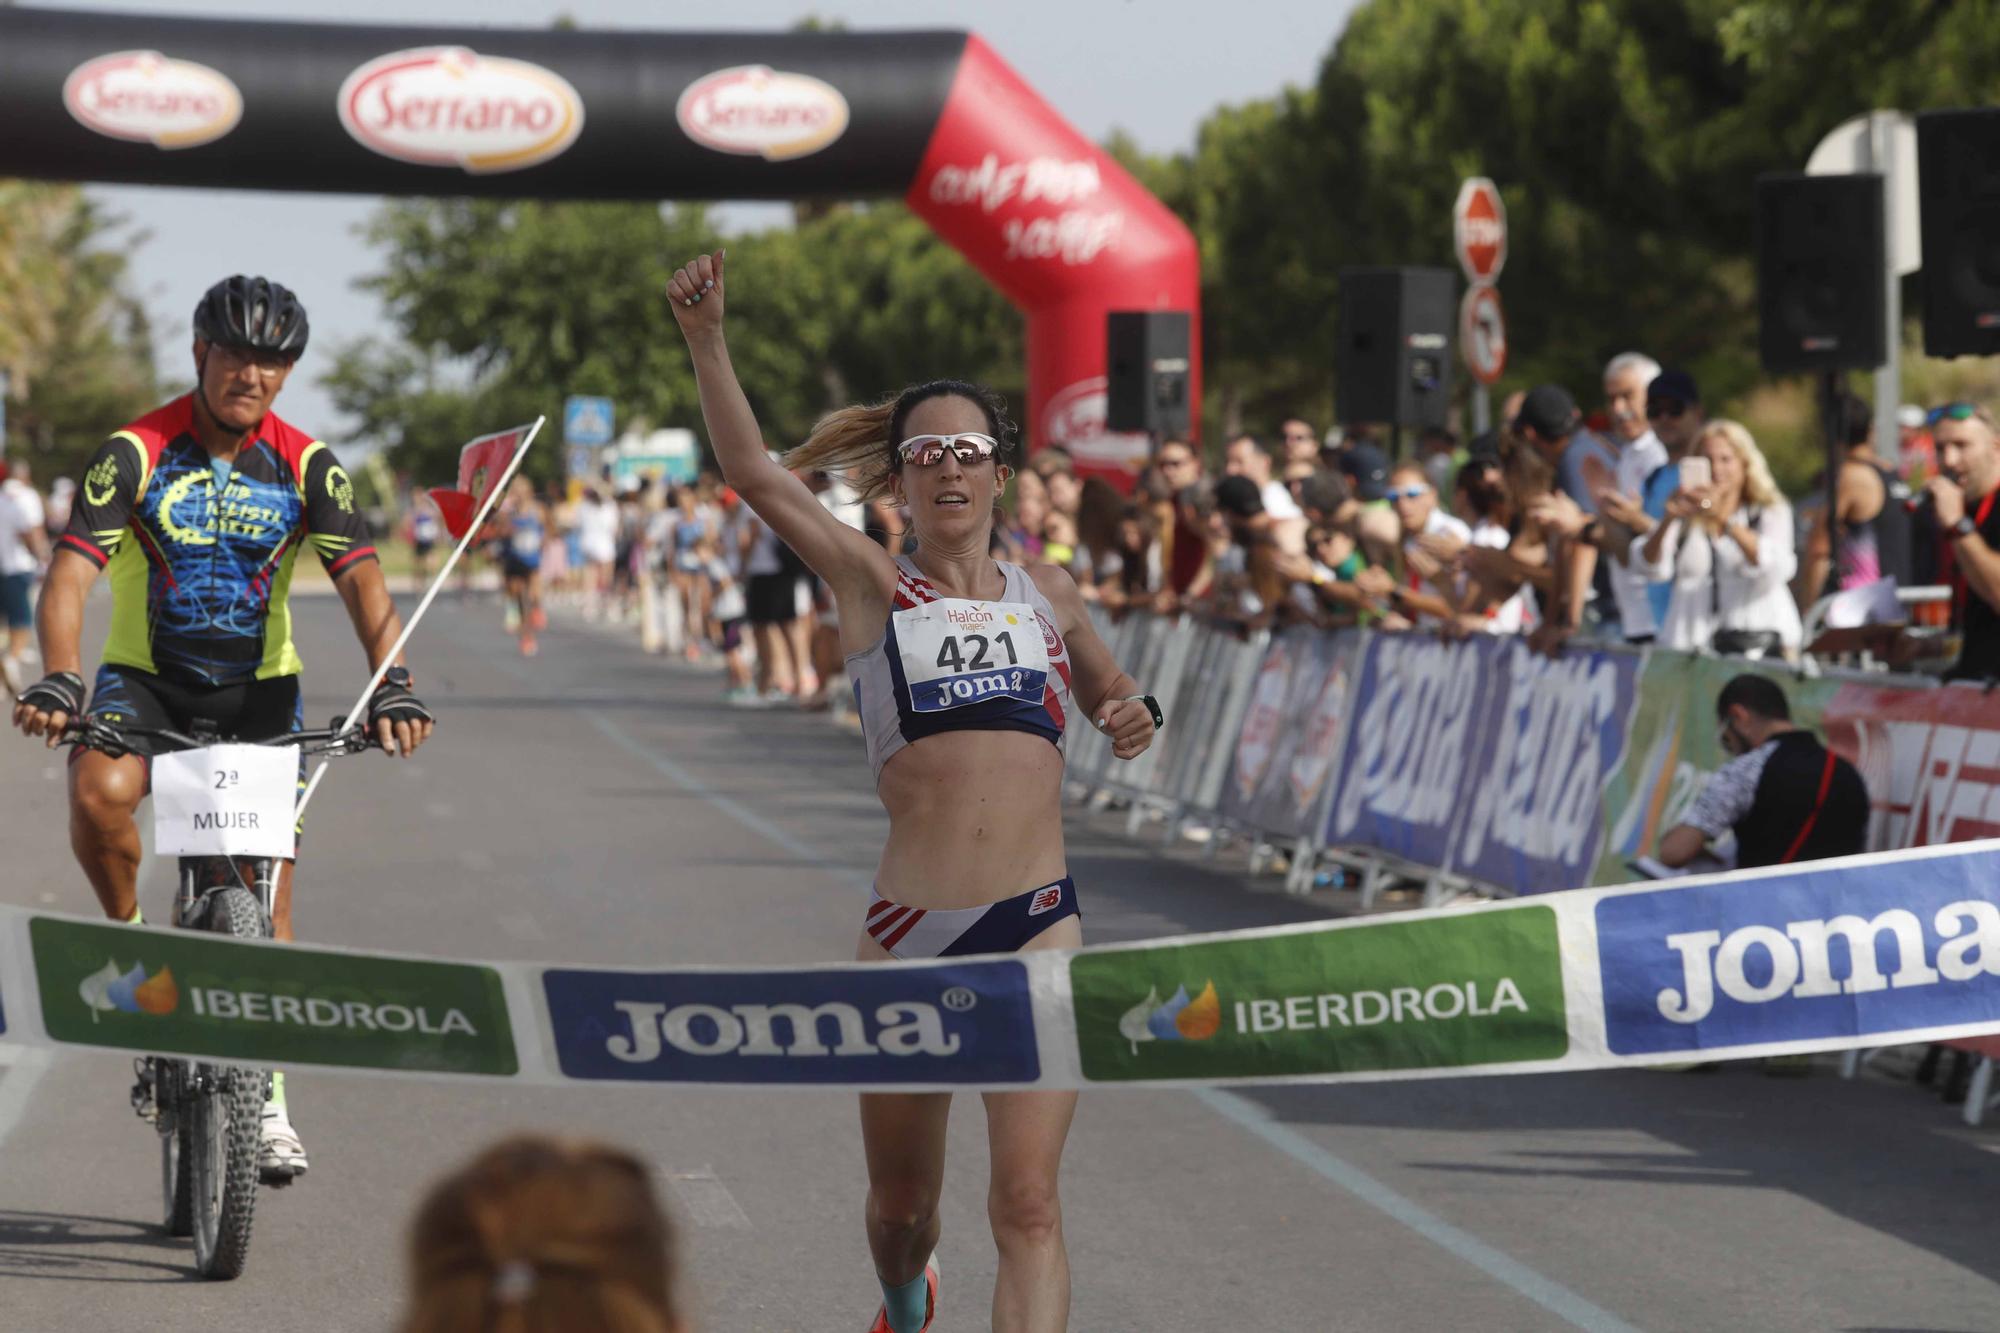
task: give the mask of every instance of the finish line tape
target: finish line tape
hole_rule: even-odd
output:
[[[2000,1032],[2000,840],[1631,887],[1580,890],[1471,908],[941,962],[748,969],[614,969],[455,961],[228,939],[13,909],[0,910],[0,1041],[188,1056],[216,1062],[552,1084],[603,1082],[924,1090],[1301,1083],[1550,1072],[1833,1050]]]

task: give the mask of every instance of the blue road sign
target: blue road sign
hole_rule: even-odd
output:
[[[564,418],[564,438],[566,444],[575,445],[601,446],[609,444],[613,440],[614,420],[613,402],[610,398],[573,395],[566,399]]]

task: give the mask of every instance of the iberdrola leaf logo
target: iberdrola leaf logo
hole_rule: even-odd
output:
[[[1120,1034],[1128,1040],[1135,1055],[1140,1042],[1156,1041],[1204,1041],[1214,1036],[1221,1026],[1221,1004],[1211,978],[1192,1000],[1183,984],[1162,1004],[1156,987],[1150,987],[1146,998],[1123,1015],[1119,1024]]]
[[[163,966],[157,974],[148,976],[142,963],[135,963],[129,971],[121,972],[115,961],[108,959],[104,967],[84,978],[78,988],[80,999],[92,1010],[93,1023],[100,1012],[142,1013],[160,1015],[172,1013],[178,1007],[178,988],[169,967]]]

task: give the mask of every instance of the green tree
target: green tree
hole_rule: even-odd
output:
[[[124,250],[133,242],[122,222],[105,213],[74,186],[0,181],[0,367],[9,372],[8,441],[13,451],[32,460],[40,479],[77,471],[107,432],[151,406],[156,389],[148,328],[141,306],[125,292],[127,265]]]
[[[675,266],[726,243],[729,253],[732,355],[774,449],[797,442],[830,407],[891,392],[912,379],[946,374],[979,378],[1016,393],[1023,379],[1019,319],[978,275],[900,204],[841,207],[803,218],[798,226],[733,237],[716,236],[704,209],[640,205],[426,200],[388,203],[367,228],[385,252],[385,269],[367,284],[382,295],[402,340],[394,345],[368,341],[340,349],[326,380],[342,409],[360,418],[362,434],[388,444],[394,464],[425,479],[448,474],[455,447],[468,436],[541,412],[556,416],[566,393],[609,394],[624,421],[700,427],[699,403],[690,366],[662,289]],[[531,475],[550,477],[560,468],[560,450],[545,449],[528,465]]]

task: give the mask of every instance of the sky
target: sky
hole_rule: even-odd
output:
[[[984,4],[915,0],[739,0],[713,7],[626,0],[315,0],[72,0],[59,8],[226,18],[541,28],[566,13],[583,28],[783,30],[809,15],[841,19],[852,30],[967,28],[977,32],[1082,132],[1096,141],[1121,128],[1149,152],[1190,148],[1199,124],[1215,107],[1269,97],[1286,85],[1309,86],[1357,0],[1256,0],[1226,7],[1213,0],[984,0]],[[198,296],[213,281],[232,272],[264,273],[298,289],[312,320],[312,350],[287,386],[282,413],[308,431],[344,439],[347,427],[316,380],[320,351],[361,337],[393,334],[376,299],[352,285],[378,268],[379,258],[355,232],[378,202],[370,197],[102,186],[91,191],[147,233],[132,253],[133,284],[158,329],[157,355],[168,386],[188,358],[186,324]],[[720,219],[732,229],[779,224],[790,217],[786,205],[726,205]]]

